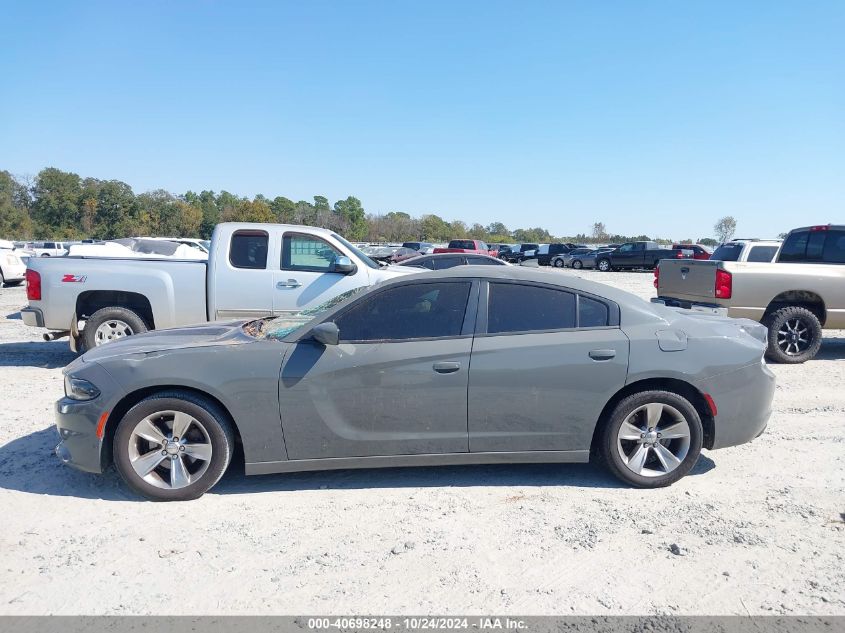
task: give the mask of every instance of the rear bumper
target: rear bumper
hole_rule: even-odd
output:
[[[749,365],[740,369],[705,380],[697,385],[700,390],[712,397],[717,409],[714,419],[714,433],[711,449],[717,449],[733,446],[749,442],[762,434],[766,427],[772,411],[772,403],[775,391],[775,376],[763,362]]]
[[[45,327],[43,314],[40,309],[28,307],[21,309],[21,317],[25,325],[32,327]]]
[[[690,301],[669,297],[660,296],[651,298],[650,302],[661,304],[670,307],[677,308],[721,316],[729,316],[729,311],[726,307],[716,304],[711,303]]]
[[[4,264],[2,270],[5,280],[15,282],[24,280],[25,278],[26,264],[18,265],[14,265]]]

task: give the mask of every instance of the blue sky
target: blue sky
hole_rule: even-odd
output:
[[[599,219],[613,232],[695,238],[710,235],[717,217],[735,215],[740,235],[772,236],[798,225],[845,220],[845,2],[492,2],[337,1],[333,2],[4,2],[0,62],[0,169],[26,175],[51,165],[87,176],[124,180],[138,192],[161,187],[177,193],[206,188],[297,199],[359,197],[369,212],[403,211],[483,223],[500,220],[510,227],[543,226],[560,235],[586,231]]]

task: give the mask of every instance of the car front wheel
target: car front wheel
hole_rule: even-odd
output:
[[[554,266],[560,268],[564,266],[564,263],[562,259],[555,259],[554,262]]]
[[[656,488],[670,485],[688,473],[698,459],[703,444],[703,429],[700,417],[694,406],[685,398],[678,394],[662,390],[651,390],[634,394],[625,398],[618,403],[602,431],[600,442],[600,453],[609,470],[618,478],[629,485],[641,488]]]
[[[234,447],[234,433],[226,413],[212,402],[190,392],[170,391],[153,395],[143,400],[130,409],[118,424],[113,443],[113,455],[116,468],[129,487],[146,498],[156,501],[175,501],[195,499],[201,496],[219,481],[229,465]]]

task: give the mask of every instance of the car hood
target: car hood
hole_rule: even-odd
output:
[[[249,320],[237,320],[153,331],[133,336],[97,347],[86,352],[81,359],[86,362],[96,362],[113,357],[156,352],[191,347],[247,344],[256,340],[244,332],[242,326]]]

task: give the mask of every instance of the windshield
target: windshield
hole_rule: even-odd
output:
[[[357,256],[366,265],[371,268],[376,269],[380,268],[379,264],[374,261],[359,249],[342,237],[336,234],[331,235]]]
[[[338,295],[315,307],[269,319],[253,321],[244,326],[246,332],[259,339],[274,339],[279,340],[289,335],[319,315],[333,308],[349,298],[366,289],[365,285]]]

